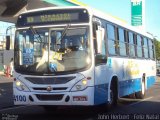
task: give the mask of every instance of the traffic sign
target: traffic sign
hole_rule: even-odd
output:
[[[143,18],[142,13],[142,0],[131,0],[131,14],[132,18],[131,16],[131,22],[132,26],[141,26],[142,24],[142,16]]]

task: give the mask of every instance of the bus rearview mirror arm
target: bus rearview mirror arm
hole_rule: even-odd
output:
[[[6,50],[10,50],[10,36],[6,36]]]

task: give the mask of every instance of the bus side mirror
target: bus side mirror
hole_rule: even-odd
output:
[[[10,50],[10,36],[6,36],[6,50]]]
[[[95,64],[97,65],[102,64],[106,64],[107,62],[107,56],[105,56],[107,55],[97,54],[95,58]]]

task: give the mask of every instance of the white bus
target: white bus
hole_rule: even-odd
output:
[[[13,83],[14,105],[34,105],[51,106],[70,105],[91,106],[105,104],[112,106],[116,105],[118,98],[135,93],[136,98],[143,98],[146,90],[153,85],[156,79],[156,66],[154,48],[152,37],[145,33],[130,26],[122,24],[122,23],[102,13],[93,10],[89,8],[77,7],[61,7],[59,8],[56,7],[52,8],[38,9],[23,13],[18,17],[16,26],[17,28],[15,36],[14,61],[14,81]]]

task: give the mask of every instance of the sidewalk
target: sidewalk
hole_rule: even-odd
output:
[[[6,75],[2,73],[0,73],[0,83],[4,83],[13,82],[13,77],[9,77],[9,78],[4,76]]]

